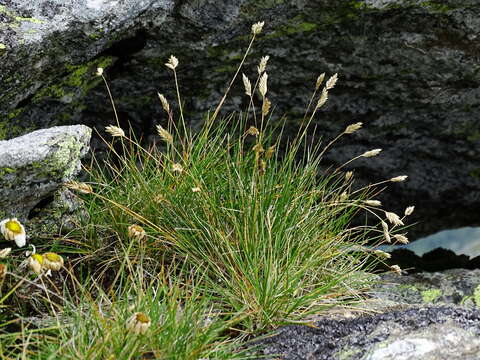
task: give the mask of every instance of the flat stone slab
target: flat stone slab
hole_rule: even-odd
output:
[[[27,218],[29,213],[40,201],[53,194],[64,182],[71,180],[79,171],[81,167],[80,159],[88,152],[91,135],[91,129],[83,125],[76,125],[72,126],[62,126],[39,130],[10,140],[0,141],[0,217],[17,217],[23,220]]]

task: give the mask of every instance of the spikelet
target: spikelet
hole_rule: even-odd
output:
[[[165,111],[165,112],[169,113],[170,112],[170,108],[169,104],[167,100],[163,94],[157,93],[162,105],[162,107]]]
[[[173,136],[165,129],[162,126],[158,125],[157,124],[156,128],[159,135],[164,141],[170,144],[173,144]]]
[[[261,76],[259,83],[259,90],[262,97],[266,97],[265,96],[267,92],[267,87],[268,75],[269,74],[265,73]]]
[[[388,226],[387,223],[382,220],[381,223],[383,231],[383,232],[386,242],[391,243],[391,239]]]
[[[271,106],[271,102],[265,96],[262,106],[262,115],[265,116],[268,114]]]
[[[320,87],[325,77],[325,73],[321,73],[323,74],[319,75],[316,81],[315,89],[318,90]]]
[[[259,66],[257,68],[258,74],[261,75],[266,69],[267,63],[269,59],[269,58],[268,54],[267,56],[263,56],[260,61]]]
[[[405,181],[408,177],[407,175],[404,175],[400,176],[394,177],[389,180],[391,182],[401,182]]]
[[[269,147],[265,153],[265,159],[269,160],[273,155],[275,152],[275,145],[273,145]]]
[[[410,206],[406,208],[404,214],[406,216],[408,216],[412,214],[415,208],[415,206]]]
[[[397,241],[403,244],[408,244],[409,242],[408,238],[405,236],[400,234],[397,234],[393,235],[393,238]]]
[[[385,211],[386,218],[394,225],[404,225],[404,224],[397,214],[393,213],[394,212],[389,212]]]
[[[261,158],[258,162],[258,170],[260,175],[264,175],[266,168],[266,161],[262,159]]]
[[[248,130],[247,128],[246,134],[249,135],[254,136],[258,136],[260,133],[258,129],[254,126],[250,126]]]
[[[176,70],[175,69],[178,65],[178,60],[175,56],[171,55],[168,61],[165,65],[166,66],[172,70]]]
[[[338,75],[336,72],[334,75],[329,78],[325,86],[327,90],[329,90],[333,88],[335,86],[338,79]]]
[[[367,158],[376,156],[383,150],[381,149],[375,149],[368,151],[364,153],[361,155],[359,156]]]
[[[252,25],[251,30],[251,31],[253,35],[257,35],[260,34],[263,28],[264,24],[263,20],[262,22],[258,22]]]
[[[402,271],[400,267],[397,265],[392,265],[390,268],[390,270],[394,272],[399,275],[402,275]]]
[[[347,171],[345,174],[345,181],[348,182],[353,176],[353,172],[351,171]]]
[[[381,201],[377,200],[365,200],[364,203],[365,204],[369,206],[374,206],[376,207],[381,206]]]
[[[374,250],[374,254],[381,258],[385,259],[389,259],[391,258],[391,254],[388,253],[381,250]]]
[[[251,83],[247,76],[244,74],[242,74],[243,84],[244,82],[245,93],[247,96],[251,96],[252,94],[252,88]]]
[[[351,134],[358,130],[362,127],[362,122],[358,122],[350,125],[345,129],[344,134]]]
[[[122,128],[112,125],[105,127],[106,132],[110,134],[111,136],[116,137],[125,137],[125,134]]]
[[[265,152],[264,151],[264,150],[263,146],[259,143],[257,143],[257,144],[253,146],[252,150],[257,153],[257,154]]]
[[[93,193],[93,191],[92,187],[88,184],[81,182],[71,181],[63,184],[68,188],[68,189],[77,191],[84,194],[88,194]]]
[[[321,95],[317,103],[316,108],[317,109],[318,109],[324,105],[328,99],[328,91],[324,88],[322,91]]]

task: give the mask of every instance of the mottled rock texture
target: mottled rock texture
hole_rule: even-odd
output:
[[[413,219],[421,222],[413,229],[419,234],[451,227],[479,224],[480,198],[480,40],[480,0],[452,0],[434,1],[412,0],[229,0],[223,1],[201,0],[2,0],[0,8],[0,138],[10,138],[30,130],[54,125],[79,123],[101,127],[114,121],[107,95],[100,78],[94,76],[96,66],[105,66],[124,128],[130,122],[136,131],[152,137],[154,126],[166,120],[156,97],[156,91],[164,92],[173,104],[174,97],[172,77],[163,64],[171,53],[180,59],[178,71],[188,119],[199,122],[204,111],[215,106],[248,43],[249,26],[255,21],[266,20],[266,26],[243,70],[250,76],[254,76],[256,63],[262,55],[269,54],[269,91],[271,100],[276,104],[274,119],[286,114],[290,130],[299,122],[317,75],[322,72],[340,73],[340,80],[328,104],[317,119],[319,134],[326,140],[352,122],[363,121],[365,128],[337,145],[327,156],[325,164],[339,164],[370,148],[385,148],[380,157],[356,162],[357,176],[364,183],[407,173],[411,179],[403,184],[397,184],[382,198],[388,208],[401,212],[406,205],[416,204],[417,208]],[[226,103],[225,114],[247,105],[240,82],[233,87],[231,100]]]
[[[78,173],[81,167],[80,159],[88,152],[91,133],[91,129],[83,125],[75,126],[62,126],[39,130],[13,139],[0,141],[0,218],[9,217],[18,217],[23,221],[33,216],[32,210],[40,203],[49,197],[53,198],[55,193],[60,187],[62,183],[72,180]]]

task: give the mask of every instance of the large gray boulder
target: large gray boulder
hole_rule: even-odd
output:
[[[40,130],[9,140],[0,141],[0,218],[9,217],[18,217],[23,221],[27,219],[35,207],[43,200],[49,197],[53,198],[56,191],[61,187],[62,183],[73,180],[81,168],[81,159],[88,152],[91,133],[91,129],[83,125],[63,126]]]
[[[424,234],[445,228],[479,224],[480,187],[478,158],[480,154],[480,40],[480,0],[445,0],[441,2],[417,0],[291,0],[282,1],[230,0],[223,1],[201,0],[4,0],[0,8],[0,137],[11,138],[28,130],[62,124],[80,123],[101,128],[115,120],[101,78],[95,76],[96,66],[105,67],[119,111],[121,124],[127,129],[129,121],[136,132],[153,137],[155,125],[167,121],[156,98],[156,91],[162,91],[173,104],[175,97],[171,73],[163,66],[170,54],[175,54],[180,60],[178,71],[188,120],[199,121],[205,111],[215,106],[247,45],[249,28],[254,21],[266,20],[266,27],[245,66],[244,72],[253,78],[256,63],[262,55],[271,55],[268,69],[270,98],[276,106],[275,120],[286,113],[288,128],[294,130],[301,118],[317,75],[323,72],[340,74],[340,80],[324,110],[318,114],[318,139],[328,140],[350,123],[363,121],[365,128],[341,142],[326,157],[326,164],[335,166],[368,149],[385,148],[380,157],[356,162],[357,178],[364,183],[403,174],[411,176],[408,182],[396,185],[383,198],[386,207],[400,212],[410,204],[418,205],[413,220],[421,222],[412,230]],[[224,113],[242,108],[247,103],[240,82],[234,86]]]

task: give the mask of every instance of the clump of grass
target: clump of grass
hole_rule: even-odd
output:
[[[111,157],[106,167],[99,167],[91,174],[96,187],[93,193],[94,221],[101,225],[108,224],[118,235],[119,241],[127,241],[128,227],[138,223],[146,230],[146,237],[135,246],[145,246],[147,258],[153,263],[163,261],[168,265],[182,268],[187,273],[200,272],[203,280],[198,285],[224,312],[245,315],[238,329],[248,333],[268,329],[286,322],[297,321],[323,309],[356,298],[370,278],[365,271],[380,255],[364,246],[371,237],[383,232],[385,240],[391,241],[391,228],[382,220],[382,232],[371,226],[350,227],[353,215],[365,210],[382,219],[382,211],[394,227],[404,224],[397,215],[381,210],[378,202],[365,198],[373,193],[374,186],[352,191],[353,175],[341,172],[343,166],[328,174],[319,175],[320,164],[324,153],[342,136],[349,135],[360,129],[362,123],[350,124],[339,136],[322,148],[306,143],[310,124],[337,82],[337,74],[332,75],[321,88],[325,75],[318,77],[302,126],[296,137],[279,152],[278,140],[273,134],[283,131],[269,118],[271,104],[267,96],[268,90],[267,57],[261,58],[255,85],[243,73],[242,80],[250,104],[244,115],[232,115],[220,121],[218,115],[260,29],[256,23],[250,44],[234,77],[214,113],[208,117],[201,130],[195,133],[188,129],[181,105],[177,117],[164,94],[159,94],[160,103],[168,118],[166,127],[158,126],[158,134],[165,144],[163,149],[142,147],[132,134],[128,134],[117,125],[108,126],[106,131],[118,141],[117,148],[110,142]],[[173,73],[178,104],[182,104],[179,82],[176,71],[180,61],[172,55],[165,66]],[[359,155],[346,164],[360,157],[368,158],[378,155],[381,149],[375,149]],[[256,106],[256,91],[260,97],[260,104]]]

